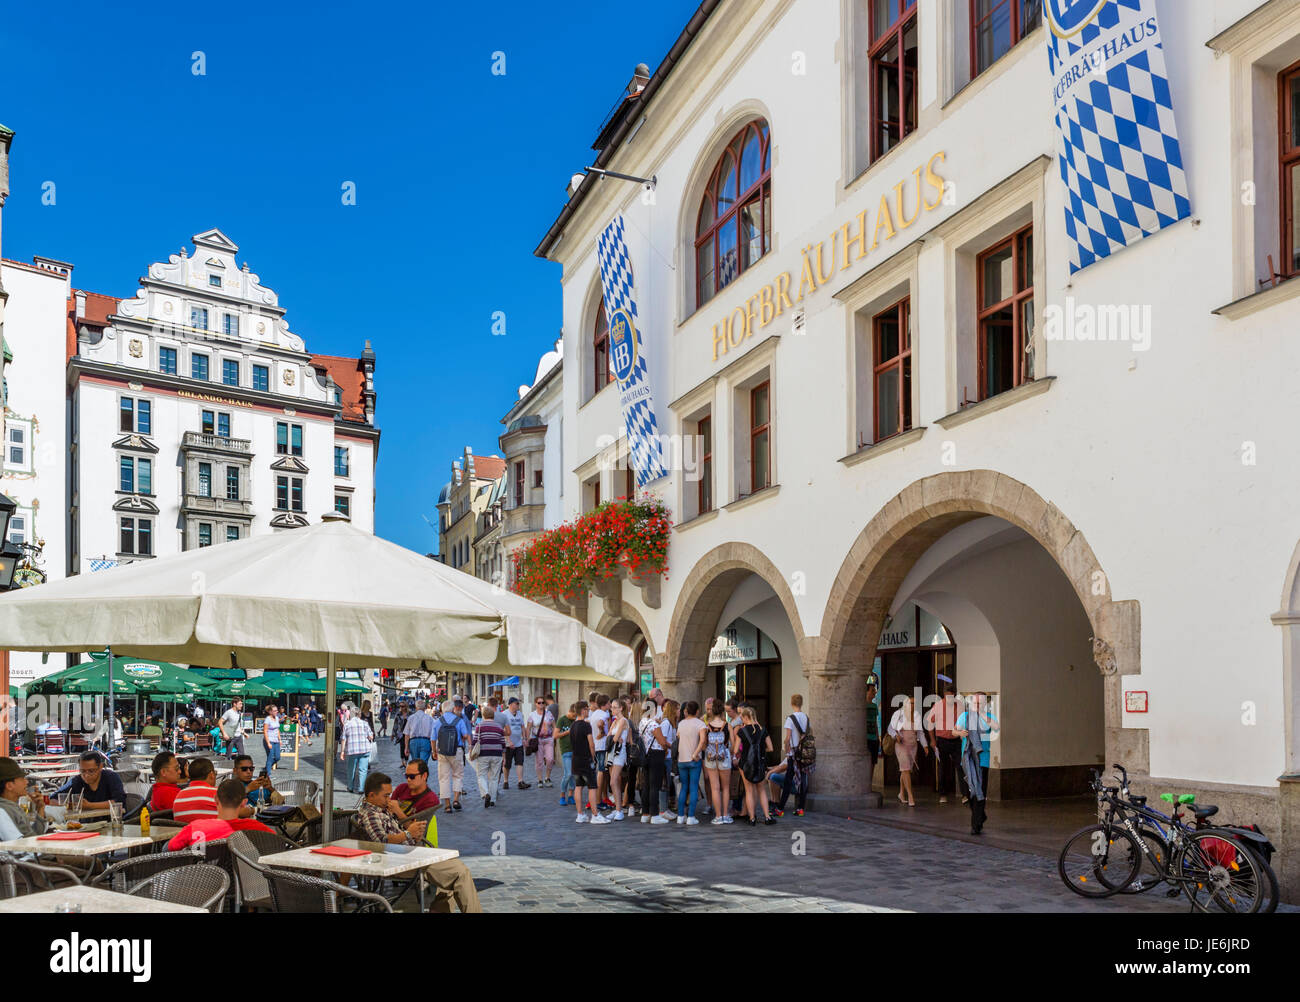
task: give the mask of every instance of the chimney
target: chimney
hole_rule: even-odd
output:
[[[75,318],[79,320],[85,317],[86,295],[85,291],[80,290],[76,290],[74,294],[75,296]]]

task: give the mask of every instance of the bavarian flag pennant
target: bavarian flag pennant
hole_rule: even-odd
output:
[[[1043,0],[1049,32],[1048,47],[1057,128],[1060,172],[1067,190],[1066,230],[1071,240],[1071,273],[1075,273],[1191,215],[1188,181],[1184,168],[1154,0]]]
[[[620,214],[604,230],[598,240],[597,249],[609,334],[609,364],[620,388],[620,398],[632,463],[635,469],[639,488],[665,475],[652,390],[650,384],[645,346],[639,327],[632,266],[626,242],[624,217]]]

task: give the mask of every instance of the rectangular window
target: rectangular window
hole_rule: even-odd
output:
[[[517,508],[524,504],[525,476],[525,464],[522,462],[517,462],[513,464],[514,496],[514,503]]]
[[[191,375],[193,379],[207,381],[209,377],[209,357],[203,354],[195,353],[192,354]]]
[[[239,317],[235,314],[227,313],[223,315],[223,333],[229,336],[238,336],[239,332]]]
[[[212,497],[212,468],[210,463],[198,463],[198,495],[201,497]]]
[[[149,519],[139,519],[137,526],[137,554],[147,556],[152,554],[152,521]]]
[[[27,516],[19,514],[15,514],[10,518],[9,529],[9,542],[16,544],[25,544],[27,541]]]
[[[276,509],[282,511],[289,511],[289,478],[285,476],[278,476],[276,479]]]
[[[196,329],[206,331],[208,328],[208,309],[199,307],[191,307],[190,314],[190,326]]]
[[[291,425],[291,454],[300,458],[303,454],[303,426],[294,424],[296,425]]]
[[[277,422],[277,444],[276,448],[277,454],[284,455],[303,456],[303,430],[301,425]]]
[[[160,372],[173,375],[177,374],[177,351],[173,348],[163,347],[159,349],[159,364]]]
[[[137,463],[137,476],[136,481],[137,489],[137,493],[145,495],[152,495],[152,463],[150,459],[146,458],[140,458]]]
[[[252,365],[252,377],[253,389],[264,392],[269,390],[269,367],[261,365]]]
[[[209,523],[198,523],[198,544],[199,548],[208,547],[212,545],[212,525]]]
[[[208,276],[209,286],[219,288],[222,286],[222,280],[219,275],[211,274]]]
[[[294,512],[301,512],[304,510],[303,499],[303,482],[301,478],[291,478],[291,507]]]
[[[1281,73],[1279,104],[1281,117],[1279,150],[1280,158],[1282,234],[1281,267],[1282,273],[1287,276],[1300,275],[1300,62]]]
[[[119,430],[123,432],[131,433],[135,431],[135,420],[134,401],[132,398],[122,397],[120,401],[120,423]]]
[[[151,401],[142,399],[137,401],[136,408],[137,418],[136,431],[140,434],[147,435],[151,435]]]
[[[226,538],[228,542],[237,541],[240,537],[238,526],[227,526],[226,531]]]
[[[770,382],[765,382],[752,389],[750,398],[751,494],[771,486],[770,453]]]
[[[215,412],[208,410],[204,410],[201,414],[201,430],[203,434],[208,435],[215,434]]]
[[[335,511],[345,516],[350,518],[350,498],[345,495],[335,495]]]
[[[334,471],[336,476],[345,478],[349,476],[349,450],[345,447],[335,446],[334,451]]]
[[[7,433],[9,465],[22,467],[26,465],[26,437],[25,428],[17,426],[9,426]]]
[[[873,318],[873,351],[874,441],[879,442],[911,429],[912,362],[910,352],[910,299],[905,299]]]
[[[1033,378],[1027,367],[1026,346],[1032,344],[1034,316],[1033,275],[1033,233],[1030,225],[977,257],[977,304],[978,372],[980,399],[987,399],[1023,384]]]
[[[599,308],[593,340],[594,380],[593,394],[598,393],[611,381],[612,377],[609,364],[609,340],[608,323],[603,301]]]
[[[971,44],[972,78],[983,72],[1041,24],[1042,8],[1041,0],[971,0]]]
[[[124,517],[120,519],[120,552],[126,554],[134,554],[135,550],[135,519]]]
[[[238,501],[240,498],[240,472],[238,467],[234,466],[227,466],[226,471],[226,496],[228,500]]]
[[[119,461],[120,469],[120,479],[119,490],[126,493],[134,493],[135,487],[134,460],[132,457],[122,456]]]
[[[713,510],[712,479],[712,466],[713,458],[711,417],[704,417],[697,424],[698,447],[700,451],[698,494],[698,513],[702,514]]]
[[[239,361],[226,359],[222,363],[222,379],[223,385],[235,387],[239,386]]]
[[[869,47],[871,99],[871,158],[873,162],[892,149],[918,127],[918,80],[919,58],[916,0],[871,0],[871,43]]]
[[[543,487],[543,471],[539,469],[534,471],[533,486],[535,488],[539,488]]]
[[[225,438],[229,438],[231,434],[230,425],[230,414],[226,413],[218,413],[217,416],[216,434],[220,437]]]

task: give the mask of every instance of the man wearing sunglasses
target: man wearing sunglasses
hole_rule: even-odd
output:
[[[233,763],[232,778],[237,779],[245,785],[247,805],[241,807],[238,816],[242,818],[255,816],[257,806],[274,804],[277,800],[282,803],[283,799],[272,787],[270,779],[263,769],[263,774],[255,777],[255,767],[252,756],[246,755],[236,755]]]
[[[406,764],[404,775],[405,781],[392,791],[388,810],[400,821],[408,820],[428,810],[436,808],[440,803],[438,794],[431,789],[428,784],[429,773],[427,760],[413,759]]]

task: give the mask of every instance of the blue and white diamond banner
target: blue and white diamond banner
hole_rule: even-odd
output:
[[[644,343],[639,327],[632,266],[626,243],[624,218],[620,213],[605,229],[598,240],[597,251],[609,331],[609,365],[619,383],[621,403],[632,462],[636,472],[638,488],[665,475],[652,390],[650,384]]]
[[[1071,273],[1075,273],[1191,215],[1189,190],[1179,142],[1159,26],[1153,0],[1044,0],[1057,127],[1060,171],[1067,190],[1066,229],[1071,241]]]

